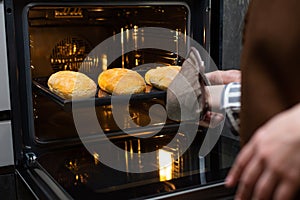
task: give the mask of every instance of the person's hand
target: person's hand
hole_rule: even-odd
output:
[[[226,187],[233,187],[237,185],[236,199],[270,199],[283,200],[293,199],[300,187],[300,125],[299,121],[300,111],[300,104],[290,109],[277,115],[258,130],[257,130],[252,139],[243,147],[231,169],[226,179]]]
[[[241,82],[241,71],[239,70],[216,70],[218,71],[209,72],[205,74],[207,78],[213,86],[214,85],[218,85],[227,84],[233,82]]]
[[[210,111],[206,113],[204,117],[199,123],[199,125],[207,128],[214,128],[218,126],[224,119],[224,118],[223,114],[215,112],[210,112]]]

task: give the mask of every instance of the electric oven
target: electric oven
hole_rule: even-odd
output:
[[[115,68],[126,68],[136,71],[142,75],[155,66],[182,65],[190,45],[197,42],[218,65],[220,48],[219,29],[220,6],[218,1],[203,0],[159,1],[144,1],[60,0],[5,0],[4,4],[12,111],[12,126],[14,145],[16,173],[18,184],[24,185],[34,197],[41,199],[117,199],[179,199],[184,198],[205,199],[229,198],[235,191],[224,188],[224,179],[239,149],[239,139],[232,135],[226,122],[214,128],[203,127],[189,122],[179,122],[163,117],[166,103],[166,92],[152,87],[147,88],[147,92],[126,97],[114,96],[103,91],[98,86],[96,95],[89,99],[71,100],[65,99],[52,92],[46,83],[50,75],[62,70],[79,71],[86,74],[96,82],[100,71]],[[213,141],[209,141],[210,128],[220,133]],[[207,153],[202,154],[201,150],[207,143],[211,147]]]

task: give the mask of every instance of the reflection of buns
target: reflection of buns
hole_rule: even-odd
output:
[[[51,91],[61,97],[67,99],[72,99],[86,98],[95,96],[97,88],[97,86],[94,81],[84,74],[79,72],[69,71],[60,71],[53,74],[52,74],[48,80],[48,86],[50,90]]]
[[[180,71],[181,67],[179,66],[165,66],[163,67],[158,67],[154,69],[152,69],[146,72],[145,76],[145,80],[147,84],[152,85],[157,88],[162,90],[166,90],[172,81],[178,73]]]
[[[145,91],[146,87],[146,85],[142,76],[136,72],[132,70],[120,68],[113,68],[102,72],[98,77],[98,83],[100,88],[105,91],[109,93],[113,93],[118,95],[123,94],[132,94],[141,93]]]

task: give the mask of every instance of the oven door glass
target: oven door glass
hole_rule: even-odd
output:
[[[90,199],[116,199],[121,196],[124,199],[170,198],[190,198],[213,199],[233,195],[235,190],[224,189],[224,182],[223,182],[230,167],[235,157],[239,150],[239,142],[236,138],[228,137],[223,133],[215,146],[209,154],[203,157],[199,153],[206,132],[199,130],[193,142],[185,152],[181,152],[180,146],[189,139],[188,135],[182,133],[177,143],[178,148],[167,148],[165,145],[174,137],[174,133],[167,131],[159,134],[155,137],[140,139],[137,137],[119,137],[109,139],[113,144],[124,150],[119,154],[113,154],[114,149],[108,143],[98,140],[97,142],[93,141],[91,146],[100,145],[111,153],[112,158],[116,165],[109,166],[103,163],[102,157],[97,153],[92,154],[82,145],[75,146],[54,151],[50,151],[38,157],[34,166],[30,170],[33,177],[37,176],[41,178],[49,185],[55,185],[62,190],[55,195],[76,199],[82,199],[86,197]],[[145,152],[155,152],[153,159],[145,159]],[[143,172],[149,165],[153,166],[153,171]],[[121,165],[125,171],[114,169]],[[129,172],[132,170],[136,172]]]

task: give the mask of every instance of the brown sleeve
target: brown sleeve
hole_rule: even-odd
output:
[[[300,0],[252,0],[250,8],[246,18],[246,26],[244,34],[244,42],[241,60],[242,78],[242,82],[241,135],[241,140],[242,144],[248,141],[255,131],[258,128],[279,112],[291,107],[300,101],[300,93],[299,89],[300,83],[300,21]]]

